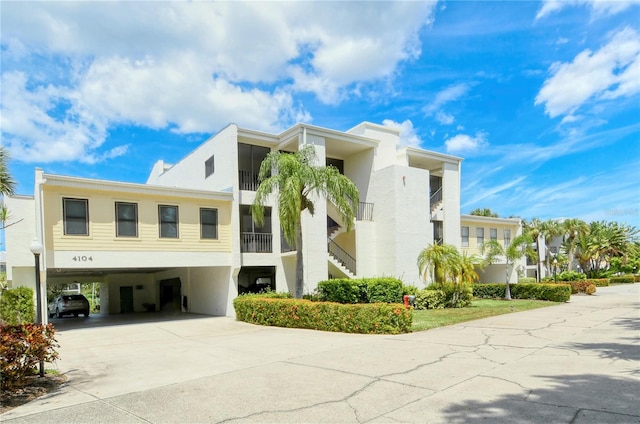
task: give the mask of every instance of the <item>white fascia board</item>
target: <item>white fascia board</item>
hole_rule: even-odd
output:
[[[306,124],[296,124],[296,125],[286,130],[277,136],[280,141],[287,141],[296,136],[302,133],[303,129],[306,129],[308,135],[313,135],[343,141],[368,145],[374,147],[380,144],[378,140],[366,137],[355,135],[340,131]]]
[[[461,163],[464,159],[460,157],[444,154],[438,152],[421,149],[413,147],[406,147],[402,150],[405,150],[408,156],[413,156],[423,158],[435,159],[450,163],[457,164]]]
[[[489,223],[500,224],[504,225],[507,224],[516,225],[520,225],[521,221],[519,218],[501,218],[481,216],[479,215],[461,214],[460,217],[461,222],[474,222]]]
[[[122,182],[74,177],[51,174],[43,174],[44,181],[44,185],[77,188],[91,190],[159,195],[176,197],[225,201],[231,202],[233,199],[233,193],[229,192],[220,192],[197,190],[163,186]]]
[[[363,121],[345,132],[349,133],[361,127],[365,128],[369,128],[373,129],[377,131],[386,132],[399,136],[401,132],[400,129],[388,126],[372,123],[368,121]]]

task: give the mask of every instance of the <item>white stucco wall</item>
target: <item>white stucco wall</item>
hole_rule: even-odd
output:
[[[443,225],[444,243],[456,246],[460,250],[461,246],[460,225],[460,165],[446,162],[443,165],[443,208],[444,216]]]
[[[371,183],[371,176],[373,169],[374,153],[375,153],[374,149],[368,149],[368,150],[352,155],[344,159],[344,173],[350,180],[354,182],[359,191],[360,202],[367,202],[369,187]]]
[[[30,281],[34,281],[34,257],[29,248],[30,244],[36,237],[35,222],[36,224],[35,203],[33,196],[5,196],[5,205],[9,212],[9,218],[6,223],[10,225],[5,230],[6,261],[7,265],[7,281],[15,280],[20,284],[19,280],[24,281],[26,276],[22,272],[18,278],[14,278],[14,267],[29,267],[31,276]]]
[[[371,138],[379,141],[378,147],[375,149],[373,169],[380,170],[396,163],[396,150],[399,144],[399,130],[368,122],[364,122],[347,131],[347,133]]]
[[[376,251],[377,275],[385,275],[400,278],[407,284],[422,285],[416,264],[418,253],[433,241],[432,226],[429,220],[429,206],[428,171],[420,169],[401,166],[392,166],[376,172],[373,176],[375,197]]]
[[[158,185],[205,190],[219,191],[230,190],[238,178],[237,126],[232,124],[228,126],[212,137],[207,140],[169,169],[154,178],[150,177],[149,181],[154,181]],[[205,161],[214,155],[214,173],[205,179]],[[154,172],[159,171],[155,167]]]
[[[304,293],[310,293],[314,291],[318,282],[327,279],[328,273],[327,230],[326,218],[327,214],[326,199],[322,198],[313,198],[315,212],[313,216],[307,211],[303,211],[302,218],[303,254],[304,268]],[[324,138],[316,136],[304,134],[299,140],[299,148],[302,148],[305,144],[314,146],[317,157],[317,165],[322,166],[326,163],[326,155],[325,142]]]
[[[221,316],[234,316],[232,301],[237,295],[237,290],[229,290],[229,287],[234,287],[231,271],[231,267],[221,267],[217,268],[209,267],[204,268],[192,268],[190,271],[190,278],[188,294],[188,306],[189,312]]]

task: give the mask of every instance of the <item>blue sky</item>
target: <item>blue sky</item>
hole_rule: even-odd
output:
[[[34,167],[57,174],[144,183],[156,159],[174,163],[230,122],[252,129],[279,132],[300,121],[343,131],[365,121],[402,128],[402,143],[462,157],[461,211],[465,214],[475,208],[490,208],[503,216],[551,218],[566,217],[624,222],[640,228],[640,1],[553,0],[498,2],[301,2],[297,3],[61,2],[1,2],[1,141],[12,153],[10,168],[17,180],[19,194],[33,194]]]

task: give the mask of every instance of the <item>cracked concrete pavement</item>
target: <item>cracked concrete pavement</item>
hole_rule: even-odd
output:
[[[55,365],[69,380],[60,390],[0,416],[1,423],[398,423],[640,423],[640,284],[599,288],[596,296],[573,296],[569,303],[399,336],[356,335],[253,326],[226,318],[191,316],[186,319],[131,323],[122,322],[107,326],[62,326],[58,334],[61,360]]]

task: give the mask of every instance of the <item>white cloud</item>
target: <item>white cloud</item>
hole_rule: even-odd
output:
[[[459,134],[448,139],[445,142],[446,149],[448,153],[469,153],[477,151],[488,146],[485,133],[479,132],[475,136],[471,136],[464,134]]]
[[[446,104],[457,100],[465,95],[469,90],[471,86],[467,83],[459,83],[450,86],[437,93],[433,101],[424,107],[424,111],[427,115],[431,115],[438,111],[442,106]]]
[[[435,116],[436,120],[443,125],[450,125],[454,122],[454,118],[453,116],[442,111],[438,111]]]
[[[608,43],[596,52],[585,50],[576,56],[571,63],[554,63],[549,70],[552,75],[544,83],[535,100],[535,105],[544,104],[546,113],[552,118],[560,115],[572,114],[589,100],[595,101],[633,95],[640,91],[640,38],[637,32],[630,28],[624,28],[613,35]]]
[[[294,103],[293,96],[298,92],[312,92],[324,103],[337,103],[349,95],[366,96],[382,87],[388,89],[400,63],[417,58],[421,52],[419,31],[433,21],[435,2],[344,3],[182,2],[35,2],[9,2],[2,9],[3,99],[1,107],[3,135],[21,160],[82,160],[88,162],[123,153],[121,148],[105,153],[100,149],[111,126],[123,124],[172,129],[182,133],[214,131],[229,122],[260,130],[280,130],[298,121],[308,122],[313,119],[302,104]],[[31,67],[34,56],[59,65],[55,72]],[[17,77],[12,71],[22,75],[23,80],[10,93],[4,80]],[[62,147],[34,153],[44,140]]]
[[[392,120],[387,119],[382,122],[382,125],[387,127],[394,128],[400,130],[400,145],[414,147],[421,147],[422,141],[416,132],[416,131],[411,120],[406,120],[401,123],[396,122]]]
[[[634,5],[640,4],[640,0],[555,0],[544,0],[542,5],[536,16],[536,20],[540,19],[550,14],[558,12],[567,7],[576,6],[585,6],[591,9],[592,18],[596,18],[614,15],[623,11]]]

